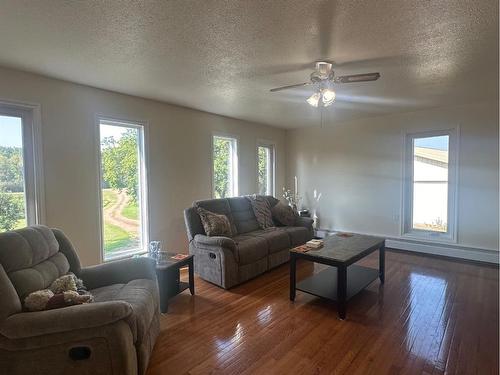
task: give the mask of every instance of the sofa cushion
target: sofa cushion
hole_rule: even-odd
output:
[[[226,216],[231,224],[231,230],[233,234],[237,234],[237,230],[235,224],[233,215],[229,204],[228,199],[209,199],[207,200],[201,200],[193,202],[193,206],[198,207],[204,208],[204,209],[218,214],[222,214]]]
[[[310,238],[310,232],[307,228],[303,227],[280,227],[279,230],[285,231],[289,236],[292,248],[293,247],[298,246],[303,244],[307,242]]]
[[[238,235],[232,238],[236,244],[236,250],[238,253],[239,264],[243,265],[252,263],[257,261],[268,256],[268,246],[267,241],[263,238],[254,236],[242,235]]]
[[[134,342],[142,342],[146,336],[152,320],[155,313],[158,309],[156,291],[155,281],[147,279],[136,279],[124,284],[114,284],[90,290],[90,292],[94,297],[94,302],[115,301],[125,301],[131,304],[133,313],[126,319],[129,325],[133,334]]]
[[[270,207],[270,208],[274,207],[279,201],[280,203],[279,199],[276,198],[270,195],[268,195],[264,197],[268,200]]]
[[[234,198],[228,198],[229,204],[236,228],[238,234],[246,233],[260,229],[260,227],[257,221],[250,202],[246,197],[236,197]]]
[[[220,236],[231,237],[233,234],[231,228],[230,222],[226,215],[222,214],[217,214],[202,208],[198,206],[197,210],[201,220],[205,232],[207,236]]]
[[[269,253],[273,253],[278,252],[285,249],[289,249],[291,246],[290,236],[288,234],[285,230],[281,230],[281,228],[268,228],[268,229],[251,232],[244,235],[263,238],[268,242]]]
[[[278,202],[271,210],[273,219],[276,222],[286,226],[293,226],[295,222],[296,216],[297,216],[291,207],[287,206],[281,202]]]

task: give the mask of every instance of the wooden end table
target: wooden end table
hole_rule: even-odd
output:
[[[150,257],[156,260],[156,270],[158,282],[160,299],[160,311],[165,314],[168,310],[168,304],[170,299],[180,293],[189,288],[191,295],[195,295],[194,278],[193,254],[181,259],[174,259],[173,257],[179,254],[167,252],[156,255],[147,254]],[[188,282],[184,282],[180,280],[180,269],[188,265],[188,274],[189,272]]]
[[[290,300],[294,301],[297,290],[337,302],[339,319],[343,320],[346,316],[346,306],[347,300],[354,296],[379,277],[381,284],[385,282],[385,238],[355,234],[347,236],[340,234],[332,234],[324,239],[324,247],[306,252],[301,252],[290,249]],[[297,283],[296,282],[296,259],[301,259],[332,266]],[[374,269],[353,264],[376,250],[379,250],[379,270]]]

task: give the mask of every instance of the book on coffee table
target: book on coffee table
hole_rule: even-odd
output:
[[[308,246],[315,249],[319,249],[319,248],[323,247],[324,241],[320,239],[314,239],[309,241],[305,244]]]
[[[312,248],[306,245],[301,245],[291,249],[294,251],[304,253],[310,251]]]
[[[171,257],[171,258],[175,260],[182,260],[188,257],[190,255],[184,254],[177,254]]]

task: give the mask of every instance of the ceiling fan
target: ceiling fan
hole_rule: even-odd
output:
[[[371,81],[374,81],[381,77],[379,72],[349,75],[335,77],[333,69],[333,64],[326,62],[316,62],[315,70],[311,73],[309,82],[300,83],[271,89],[270,92],[275,92],[310,85],[318,85],[318,90],[306,100],[312,107],[317,107],[321,104],[326,107],[332,104],[335,100],[336,93],[332,88],[335,84],[352,83]]]

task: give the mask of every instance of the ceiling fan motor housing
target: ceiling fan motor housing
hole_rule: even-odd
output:
[[[311,74],[311,81],[313,82],[317,82],[333,78],[333,75],[332,64],[327,62],[317,62],[316,65],[316,69]]]

